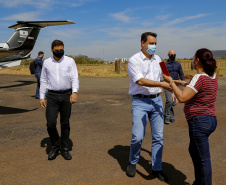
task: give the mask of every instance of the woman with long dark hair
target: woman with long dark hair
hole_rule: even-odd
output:
[[[193,162],[195,174],[195,180],[193,185],[212,185],[212,172],[210,156],[209,145],[209,137],[212,132],[216,129],[217,123],[216,115],[215,110],[215,104],[217,95],[218,81],[215,71],[216,67],[216,62],[213,58],[212,52],[205,48],[203,48],[196,51],[193,62],[192,61],[193,66],[197,71],[197,73],[191,80],[187,85],[185,82],[175,81],[170,77],[163,75],[166,82],[170,83],[171,86],[177,98],[181,103],[185,103],[184,110],[185,116],[187,120],[189,128],[190,143],[189,146],[189,152]],[[186,86],[183,91],[176,86],[180,84]]]

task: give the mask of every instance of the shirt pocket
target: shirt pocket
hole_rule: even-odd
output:
[[[195,117],[199,120],[198,121],[203,129],[209,129],[211,127],[211,123],[210,116],[206,115],[202,115],[204,116],[199,116]]]
[[[70,77],[70,68],[68,67],[66,68],[62,68],[62,76],[66,77]]]

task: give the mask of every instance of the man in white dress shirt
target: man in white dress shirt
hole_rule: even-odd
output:
[[[70,128],[69,121],[71,113],[71,105],[77,101],[77,95],[79,87],[78,73],[75,61],[71,58],[64,55],[64,45],[62,41],[58,40],[54,40],[52,43],[52,48],[53,56],[49,58],[44,61],[41,75],[40,84],[40,105],[44,108],[46,108],[47,130],[51,140],[52,149],[48,155],[48,160],[52,160],[56,158],[60,150],[63,157],[67,160],[71,160],[72,157],[68,150],[69,146],[69,140]],[[57,121],[57,116],[60,111],[61,136],[61,141],[56,127]],[[47,101],[47,106],[45,100],[45,93],[48,88]]]
[[[158,55],[154,54],[156,49],[157,39],[156,40],[157,34],[150,32],[146,32],[141,35],[141,51],[132,56],[129,60],[128,67],[128,73],[130,77],[130,85],[129,94],[132,95],[132,112],[133,120],[132,137],[130,147],[130,152],[129,161],[130,163],[127,168],[127,175],[130,177],[134,177],[136,173],[136,164],[139,160],[140,157],[141,145],[145,135],[145,130],[148,118],[149,119],[151,128],[152,138],[152,174],[160,180],[165,182],[169,180],[168,179],[162,170],[162,162],[163,140],[164,115],[163,110],[163,106],[162,99],[160,95],[161,87],[168,90],[172,90],[169,84],[163,81],[162,72],[159,63],[161,62],[161,58]]]

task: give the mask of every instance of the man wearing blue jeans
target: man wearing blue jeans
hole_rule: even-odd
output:
[[[162,72],[159,63],[161,62],[161,58],[157,55],[154,54],[156,49],[157,39],[156,40],[157,34],[150,32],[146,32],[141,35],[141,51],[132,56],[129,60],[128,67],[128,73],[130,77],[130,85],[129,94],[132,95],[132,108],[133,120],[132,137],[130,147],[130,152],[129,161],[130,163],[127,168],[127,175],[130,177],[134,177],[136,173],[136,164],[139,160],[140,156],[141,145],[145,135],[145,130],[148,118],[151,126],[152,138],[152,174],[160,180],[165,182],[169,180],[168,179],[162,170],[162,162],[163,140],[164,115],[163,110],[163,105],[162,100],[160,95],[161,87],[168,90],[171,90],[170,86],[167,82],[162,82]]]

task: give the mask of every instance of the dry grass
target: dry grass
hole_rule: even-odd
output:
[[[115,72],[115,65],[113,64],[105,64],[97,65],[93,64],[95,65],[77,65],[78,69],[79,76],[90,77],[129,77],[127,71],[126,71],[122,68],[120,75]],[[6,74],[25,75],[31,75],[28,66],[19,66],[15,67],[0,69],[0,74]],[[181,64],[186,78],[190,78],[196,74],[196,70],[191,70],[191,60],[179,60],[179,61]],[[219,76],[226,76],[226,60],[224,60],[220,59],[222,60],[217,60],[217,68],[216,72],[218,75]]]
[[[196,70],[191,70],[191,64],[192,60],[177,60],[180,62],[183,69],[183,71],[186,77],[189,78],[192,76],[194,76],[196,74]],[[226,76],[226,60],[224,59],[218,59],[217,62],[217,67],[216,72],[219,77]]]
[[[95,65],[95,64],[93,65],[77,65],[79,76],[92,77],[128,77],[127,71],[121,71],[121,73],[120,74],[116,74],[114,70],[115,70],[115,66],[113,65],[107,64],[109,65],[104,64],[100,65]],[[0,69],[0,74],[6,74],[25,75],[31,75],[28,66],[18,66],[16,67],[12,67],[8,68]]]
[[[128,75],[127,71],[121,71],[120,75],[115,72],[115,65],[111,64],[103,65],[77,65],[79,76],[86,76],[91,77],[89,76],[100,77],[128,77]]]
[[[0,74],[8,74],[23,75],[31,75],[29,69],[29,67],[17,66],[16,67],[12,67],[1,69],[0,70]]]

